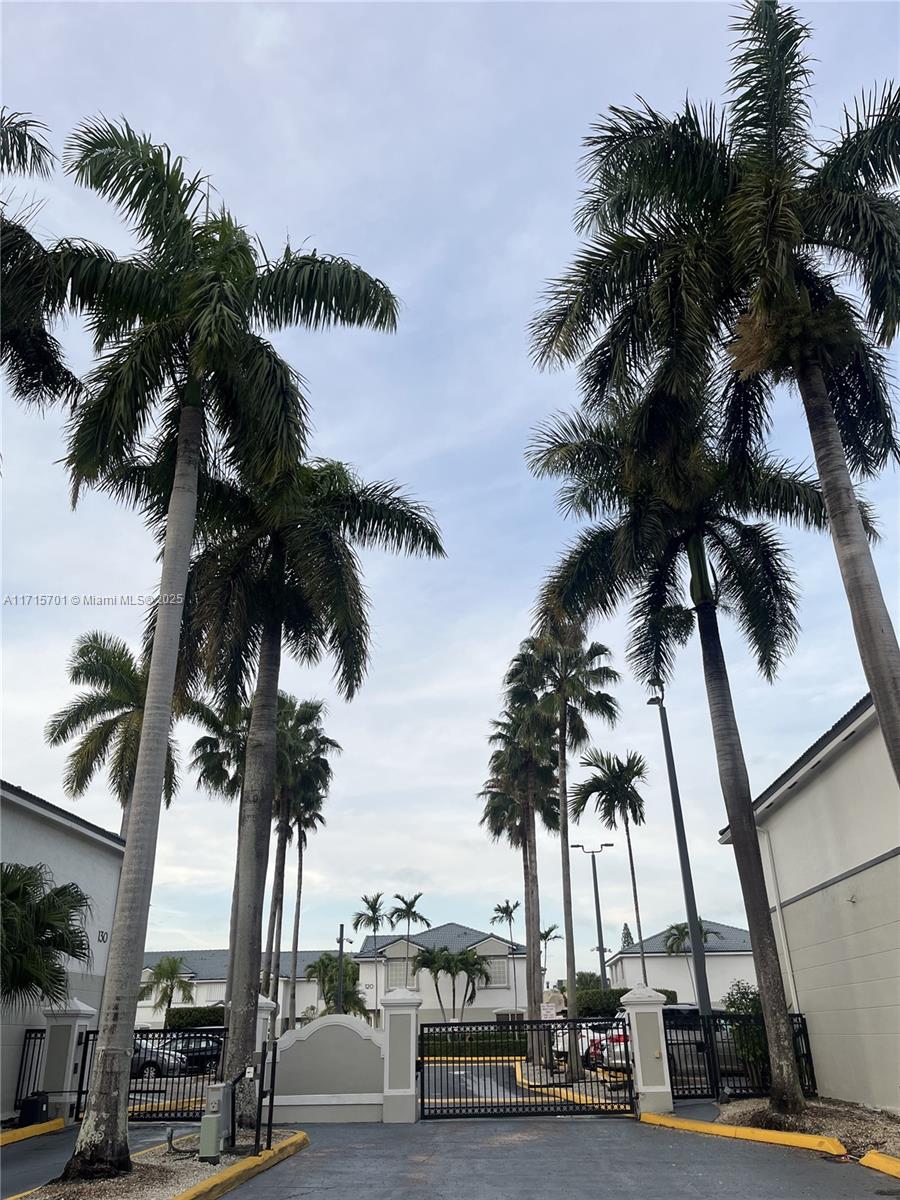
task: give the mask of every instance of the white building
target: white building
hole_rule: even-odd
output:
[[[710,935],[704,947],[710,999],[713,1006],[720,1005],[727,990],[736,979],[756,985],[756,977],[748,930],[710,921],[703,922]],[[690,955],[668,955],[665,949],[665,930],[643,940],[649,987],[674,991],[680,1003],[694,1004],[697,999],[693,973],[693,964]],[[631,947],[620,950],[609,959],[607,964],[611,988],[620,988],[643,984],[639,943]]]
[[[408,943],[405,934],[388,930],[378,935],[376,956],[375,938],[367,936],[355,957],[360,969],[360,989],[366,1000],[370,1014],[374,1014],[376,1007],[376,975],[379,1000],[390,989],[404,987],[407,976],[407,958],[413,960],[420,949],[447,949],[454,953],[470,949],[486,960],[490,976],[489,984],[478,984],[474,1002],[461,1013],[462,996],[466,987],[464,976],[458,979],[456,1017],[468,1021],[503,1021],[525,1017],[526,1009],[526,951],[524,946],[473,928],[451,922],[427,930],[412,932]],[[410,966],[408,986],[421,994],[423,1002],[419,1018],[424,1022],[437,1022],[443,1019],[434,981],[426,971],[415,973]],[[450,977],[441,974],[438,982],[447,1018],[453,1019]]]
[[[5,781],[0,781],[0,822],[2,826],[2,853],[4,862],[47,866],[58,884],[74,882],[90,897],[91,908],[85,920],[93,958],[88,964],[72,963],[69,969],[69,998],[88,1004],[99,1011],[105,976],[109,935],[112,925],[124,849],[124,841],[115,833],[103,829],[66,810]],[[13,1116],[16,1084],[26,1028],[44,1028],[43,1006],[4,1008],[2,1014],[2,1042],[0,1048],[0,1113],[3,1119]]]
[[[754,807],[787,994],[793,1008],[806,1014],[819,1093],[900,1112],[900,794],[870,696],[865,697],[809,748],[756,799]],[[727,828],[721,841],[730,841]]]

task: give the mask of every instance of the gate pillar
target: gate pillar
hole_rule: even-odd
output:
[[[62,1117],[68,1121],[73,1112],[73,1106],[78,1087],[78,1076],[87,1032],[95,1022],[96,1010],[73,997],[61,1008],[46,1007],[43,1012],[47,1028],[41,1089],[48,1093],[48,1110],[51,1119]]]
[[[420,996],[406,989],[394,989],[386,994],[380,1002],[384,1012],[384,1076],[383,1123],[415,1123],[418,1119],[416,1058],[418,1045],[418,1010],[423,1002]]]
[[[639,1112],[672,1112],[673,1102],[662,1013],[666,997],[651,988],[638,985],[620,999],[629,1019],[634,1076],[635,1097]]]

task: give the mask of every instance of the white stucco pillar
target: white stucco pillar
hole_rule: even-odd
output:
[[[418,1011],[423,1001],[418,994],[406,989],[396,989],[387,993],[381,1001],[384,1017],[384,1086],[383,1123],[415,1123],[418,1119],[416,1062],[418,1043]]]
[[[258,999],[256,1033],[256,1050],[259,1054],[268,1038],[270,1020],[274,1017],[278,1007],[276,1003],[260,993]]]
[[[626,1011],[630,1024],[630,1044],[632,1052],[635,1097],[640,1112],[672,1112],[673,1104],[662,1012],[666,997],[652,988],[641,985],[634,988],[622,997],[621,1002]]]
[[[47,1027],[42,1074],[41,1090],[48,1093],[49,1115],[51,1119],[62,1117],[68,1121],[76,1097],[85,1033],[95,1025],[97,1013],[95,1009],[73,997],[60,1008],[44,1008],[43,1013]]]

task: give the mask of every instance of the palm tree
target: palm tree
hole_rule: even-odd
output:
[[[441,948],[423,948],[418,952],[413,961],[413,966],[415,973],[424,972],[430,976],[433,982],[438,1003],[441,1013],[443,1023],[447,1025],[447,1014],[442,994],[440,990],[440,975],[446,972],[446,960],[449,952],[445,946]]]
[[[489,986],[492,978],[487,961],[472,948],[468,948],[459,955],[459,962],[466,979],[466,986],[463,997],[460,1013],[460,1021],[464,1019],[465,1008],[474,1004],[477,994],[478,984]]]
[[[416,906],[424,893],[419,892],[410,897],[405,897],[399,894],[394,894],[394,898],[398,903],[388,912],[388,918],[393,929],[399,924],[406,923],[406,947],[405,988],[409,988],[409,969],[410,959],[409,950],[411,925],[414,923],[428,929],[432,925],[423,915],[419,913]]]
[[[822,528],[826,520],[821,493],[811,478],[761,454],[747,457],[739,472],[720,451],[703,415],[684,414],[671,449],[652,455],[638,444],[641,413],[634,410],[610,425],[581,415],[555,419],[540,432],[531,457],[537,473],[563,475],[562,503],[570,510],[588,514],[596,523],[583,532],[547,581],[541,606],[552,616],[562,609],[580,620],[597,611],[607,616],[632,595],[630,661],[641,681],[670,678],[677,647],[689,638],[696,618],[720,779],[750,931],[772,1056],[773,1105],[794,1112],[803,1102],[752,807],[752,798],[719,632],[718,609],[733,611],[765,677],[772,680],[783,656],[793,645],[798,627],[796,585],[783,547],[771,526],[758,518],[788,521],[800,526]],[[693,612],[682,604],[685,572]]]
[[[153,1012],[165,1012],[164,1027],[167,1027],[169,1012],[177,993],[182,1002],[189,1004],[194,1001],[194,984],[183,976],[187,968],[182,956],[168,955],[163,957],[150,969],[149,978],[141,987],[138,995],[139,1000],[147,1000],[156,997]]]
[[[74,1152],[64,1171],[65,1179],[111,1176],[129,1168],[126,1106],[111,1099],[126,1094],[136,998],[139,989],[185,595],[194,531],[200,469],[212,456],[245,479],[265,485],[295,466],[305,449],[306,405],[298,376],[258,331],[260,327],[358,325],[393,330],[397,306],[391,291],[347,261],[286,250],[276,262],[269,261],[225,208],[214,209],[207,179],[186,176],[183,160],[126,124],[99,117],[82,123],[66,144],[65,169],[79,183],[113,202],[131,225],[141,250],[126,260],[92,245],[67,243],[54,252],[70,304],[88,314],[99,362],[89,377],[88,394],[72,416],[67,459],[74,491],[93,484],[135,499],[127,464],[140,450],[170,494],[163,530],[162,568],[147,686],[146,714],[135,777],[130,827],[110,944],[103,1005],[85,1117]],[[256,806],[261,781],[255,769],[245,774],[245,804]],[[270,710],[251,716],[250,747],[261,737],[253,722],[261,716],[274,727],[276,679]]]
[[[583,625],[561,619],[549,622],[539,636],[527,639],[523,644],[536,674],[535,686],[542,694],[543,707],[557,721],[557,772],[558,776],[563,909],[565,937],[567,992],[572,998],[568,1016],[577,1017],[575,980],[576,968],[571,884],[567,781],[567,754],[581,749],[588,744],[588,733],[584,721],[585,716],[599,717],[612,726],[618,718],[618,705],[613,696],[603,689],[619,681],[619,674],[603,661],[609,657],[609,649],[598,642],[587,643]]]
[[[0,999],[4,1004],[30,1006],[38,1004],[61,1005],[68,997],[68,959],[87,965],[91,959],[90,939],[84,924],[90,909],[90,899],[76,883],[56,884],[48,867],[43,864],[28,865],[7,862],[0,865]]]
[[[29,205],[12,216],[8,215],[9,199],[0,200],[0,290],[3,296],[3,321],[0,330],[0,360],[7,373],[13,394],[24,403],[40,406],[60,400],[73,403],[81,392],[81,384],[65,365],[59,343],[49,330],[49,324],[60,311],[63,297],[54,277],[52,256],[27,226],[37,209]],[[57,160],[47,141],[47,127],[29,114],[14,112],[0,109],[0,169],[7,175],[16,174],[49,179]]]
[[[379,1023],[378,960],[378,931],[388,919],[383,906],[383,893],[378,892],[369,896],[363,895],[361,899],[363,908],[354,915],[352,922],[354,932],[363,929],[371,930],[373,941],[373,951],[375,962],[375,999],[373,1024],[377,1027]]]
[[[88,688],[50,718],[45,728],[45,740],[53,747],[79,737],[75,748],[68,759],[63,781],[64,791],[75,799],[85,794],[91,780],[108,759],[110,788],[123,810],[120,835],[126,838],[146,699],[148,668],[146,659],[139,662],[121,638],[95,630],[77,639],[67,669],[70,683]],[[177,789],[177,754],[171,730],[168,737],[163,788],[164,804],[169,807]]]
[[[513,925],[516,913],[520,907],[520,901],[511,902],[508,898],[502,903],[495,905],[493,915],[490,919],[491,925],[506,925],[509,937],[509,959],[513,979],[514,1001],[516,1011],[518,1011],[517,974],[515,967],[514,952],[515,943],[513,931]],[[501,817],[502,824],[498,833],[494,835],[495,839],[500,836],[507,835],[508,819],[504,813]],[[490,824],[490,816],[484,815],[481,824]]]
[[[667,955],[684,955],[693,991],[694,1002],[697,1003],[697,991],[690,960],[691,947],[690,930],[687,922],[678,922],[670,925],[666,930],[664,936],[664,948]],[[698,918],[702,941],[705,946],[711,936],[722,939],[722,934],[706,926],[702,918]]]
[[[643,825],[645,820],[643,799],[637,789],[637,784],[645,782],[647,771],[645,760],[636,752],[629,752],[624,759],[612,754],[605,754],[591,748],[580,759],[581,767],[592,768],[594,773],[578,784],[573,791],[572,804],[572,818],[578,821],[591,800],[603,824],[610,830],[615,830],[621,820],[626,837],[643,982],[647,986],[647,973],[630,827]]]
[[[339,969],[338,957],[326,952],[307,968],[306,976],[308,980],[317,982],[322,996],[325,1015],[337,1013]],[[351,958],[345,956],[343,960],[343,990],[341,998],[343,1013],[368,1017],[365,1000],[358,988],[359,971],[357,963]]]
[[[543,975],[546,980],[548,966],[549,942],[556,940],[562,940],[562,935],[558,933],[558,925],[554,924],[541,931],[540,937],[543,948],[543,962],[542,967]]]
[[[191,567],[186,617],[192,662],[182,668],[187,681],[200,671],[228,703],[243,703],[252,695],[244,775],[238,876],[240,895],[231,957],[234,961],[231,1014],[225,1068],[232,1079],[251,1061],[254,1052],[262,921],[276,771],[278,681],[283,651],[310,665],[329,653],[334,660],[338,690],[349,700],[361,684],[368,662],[368,601],[361,580],[357,548],[374,547],[407,554],[444,555],[439,533],[427,508],[408,499],[394,483],[365,484],[345,464],[323,461],[298,465],[273,488],[256,488],[252,494],[223,479],[209,480],[201,528],[202,543]]]
[[[682,360],[694,367],[714,359],[729,381],[720,407],[723,433],[735,465],[770,429],[771,382],[792,380],[800,394],[859,652],[896,777],[900,780],[900,651],[867,542],[867,530],[854,495],[852,475],[873,475],[899,453],[880,346],[891,343],[900,315],[900,90],[893,83],[862,95],[846,113],[842,130],[827,142],[817,141],[810,106],[811,64],[805,45],[811,33],[793,8],[767,0],[751,0],[737,19],[726,115],[687,103],[671,118],[648,107],[612,109],[587,138],[586,190],[578,216],[579,229],[592,238],[566,276],[550,288],[548,309],[534,323],[536,355],[541,362],[580,361],[586,400],[607,412],[627,380],[642,372],[661,349],[677,340]],[[679,420],[670,395],[663,398],[657,413],[670,427]],[[866,311],[838,290],[851,281]]]
[[[289,991],[288,996],[288,1029],[293,1028],[296,1022],[296,986],[304,860],[309,835],[325,824],[322,808],[327,790],[328,783],[323,781],[326,771],[330,783],[331,769],[325,758],[326,753],[340,753],[341,749],[337,742],[322,736],[313,750],[312,765],[307,781],[296,797],[293,807],[294,823],[297,840],[297,883],[293,918]],[[318,768],[317,762],[324,759],[324,767]]]

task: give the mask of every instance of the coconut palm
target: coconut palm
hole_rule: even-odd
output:
[[[413,960],[413,968],[415,973],[424,972],[430,976],[434,985],[435,991],[443,1022],[447,1025],[447,1017],[445,1004],[440,988],[440,976],[445,973],[448,951],[446,947],[440,948],[424,948],[419,951]]]
[[[696,618],[721,783],[766,1014],[773,1069],[773,1103],[792,1110],[803,1103],[752,808],[752,797],[719,633],[718,612],[732,610],[764,676],[771,679],[797,635],[797,591],[784,548],[767,519],[822,529],[826,519],[821,493],[809,476],[761,454],[747,458],[739,472],[720,451],[703,415],[685,416],[672,451],[649,456],[636,442],[635,425],[641,415],[632,411],[611,425],[584,415],[555,418],[539,434],[531,455],[535,471],[564,477],[561,499],[568,510],[587,514],[596,522],[582,533],[547,581],[541,605],[551,616],[562,610],[581,620],[596,612],[609,615],[627,598],[632,596],[630,661],[641,681],[669,679],[678,646],[690,636]],[[693,612],[682,604],[685,573]]]
[[[373,1024],[377,1026],[379,1021],[378,960],[378,931],[389,920],[383,905],[384,893],[378,892],[369,896],[364,894],[361,898],[363,908],[355,913],[352,922],[353,931],[364,929],[371,931],[373,942],[373,953],[375,961],[375,993],[374,1016]]]
[[[473,1005],[476,998],[478,985],[489,986],[492,979],[487,960],[471,947],[460,953],[459,960],[466,982],[466,987],[463,995],[460,1013],[460,1021],[464,1018],[466,1007]]]
[[[55,746],[79,738],[67,761],[63,782],[64,791],[74,798],[84,795],[95,774],[107,761],[110,789],[123,810],[120,835],[126,838],[146,700],[148,665],[146,658],[138,661],[121,638],[94,630],[77,639],[67,666],[69,682],[88,688],[48,720],[44,735],[48,744]],[[168,737],[163,789],[164,804],[169,806],[177,790],[177,752],[171,730]],[[182,706],[182,713],[194,706],[189,702]]]
[[[0,329],[0,362],[6,370],[13,394],[21,401],[39,406],[59,400],[75,402],[82,387],[65,365],[59,343],[48,327],[61,308],[62,294],[55,281],[52,255],[28,227],[36,207],[27,205],[10,216],[11,195],[0,199],[0,288],[3,298],[3,320]],[[29,114],[8,111],[5,107],[0,112],[0,169],[4,174],[49,178],[57,160],[47,141],[48,128]]]
[[[164,1026],[168,1025],[169,1012],[176,996],[184,1003],[189,1004],[194,1001],[194,985],[190,980],[185,978],[186,965],[182,956],[168,955],[163,957],[149,970],[149,977],[139,990],[139,1000],[155,999],[152,1011],[165,1013]]]
[[[522,645],[527,651],[526,659],[535,674],[534,685],[541,695],[543,708],[557,721],[557,771],[558,777],[563,908],[565,939],[567,991],[572,998],[568,1013],[571,1018],[577,1016],[575,977],[576,971],[568,822],[567,755],[586,746],[589,739],[584,717],[599,717],[612,726],[618,718],[618,703],[605,688],[619,681],[619,674],[606,664],[610,651],[599,642],[587,642],[583,625],[562,618],[548,622],[538,636],[526,640]]]
[[[792,7],[769,0],[747,2],[737,20],[726,113],[690,102],[671,118],[646,106],[611,109],[587,138],[586,188],[577,223],[590,238],[566,276],[550,287],[547,307],[534,324],[536,354],[541,363],[579,361],[587,400],[605,411],[618,404],[618,393],[675,341],[689,377],[713,359],[729,381],[720,406],[722,432],[735,466],[770,429],[771,384],[783,379],[795,383],[802,402],[859,652],[896,777],[900,780],[900,651],[867,542],[867,530],[856,503],[852,475],[872,475],[899,452],[881,351],[895,337],[900,308],[900,89],[890,84],[857,98],[835,137],[818,141],[810,101],[812,71],[806,45],[811,32]],[[655,424],[671,427],[679,421],[679,405],[671,387],[660,397]],[[861,296],[863,310],[839,288],[847,282]]]
[[[545,980],[548,966],[549,943],[555,940],[563,940],[562,935],[558,933],[558,925],[553,924],[540,932],[540,938],[543,949],[543,957],[542,970]]]
[[[671,956],[680,955],[684,956],[693,991],[694,1003],[698,1002],[696,984],[690,962],[691,946],[690,929],[687,922],[672,923],[664,932],[664,947],[666,954]],[[702,919],[698,918],[699,927],[703,944],[707,943],[712,936],[722,940],[721,933],[706,926]]]
[[[68,959],[87,965],[91,960],[90,938],[84,925],[91,906],[90,899],[76,883],[56,884],[50,869],[44,864],[27,865],[5,861],[0,866],[0,999],[4,1004],[30,1006],[38,1004],[61,1005],[68,997]]]
[[[440,535],[427,508],[406,498],[394,483],[365,484],[344,464],[324,461],[298,465],[275,486],[247,491],[225,479],[210,480],[203,510],[202,541],[191,568],[186,624],[191,633],[182,671],[188,681],[199,671],[229,704],[252,700],[244,776],[238,875],[240,894],[234,943],[232,1004],[225,1068],[231,1078],[250,1062],[254,1051],[262,920],[276,774],[278,680],[284,650],[302,663],[313,664],[329,653],[333,660],[338,691],[350,699],[361,684],[368,662],[368,602],[362,583],[357,549],[374,547],[401,553],[443,556]]]
[[[111,1099],[126,1094],[135,1009],[146,930],[178,654],[201,471],[213,459],[249,482],[269,484],[294,467],[305,449],[306,405],[299,377],[259,331],[297,325],[313,328],[342,324],[393,330],[397,305],[389,289],[346,261],[290,250],[271,262],[225,208],[213,208],[211,190],[203,175],[187,176],[182,159],[126,124],[99,117],[82,123],[68,141],[64,166],[76,182],[112,202],[131,225],[140,249],[125,260],[91,244],[69,243],[55,248],[56,262],[72,307],[87,314],[99,360],[71,422],[67,457],[74,493],[89,484],[134,499],[127,468],[135,455],[143,455],[169,497],[163,529],[162,569],[147,687],[147,704],[135,779],[128,839],[110,944],[103,1007],[84,1121],[65,1179],[113,1175],[129,1167],[126,1106]],[[245,772],[245,793],[254,803],[260,784],[255,771]],[[266,720],[274,726],[276,683]],[[251,748],[258,738],[253,712],[248,740]]]
[[[520,901],[512,902],[508,899],[496,905],[490,921],[491,925],[505,925],[508,931],[509,941],[509,959],[513,978],[514,1004],[518,1012],[517,974],[513,954],[515,943],[513,932],[513,925],[516,913],[520,907]],[[493,821],[487,810],[487,805],[493,802],[487,797],[486,811],[480,823],[488,825],[495,840],[502,836],[508,836],[509,828],[509,816],[507,812],[499,811],[495,807]],[[509,807],[506,795],[498,798]]]
[[[339,981],[339,961],[336,955],[325,953],[307,968],[306,979],[318,983],[326,1015],[337,1013],[338,1009]],[[343,959],[343,990],[341,996],[341,1013],[358,1015],[364,1017],[368,1015],[364,998],[358,988],[359,970],[357,963],[346,955]]]
[[[410,897],[405,897],[399,894],[394,894],[394,898],[398,903],[387,913],[392,929],[401,924],[406,924],[405,988],[409,988],[409,971],[410,957],[409,953],[411,925],[414,923],[425,928],[431,928],[430,922],[419,912],[416,907],[422,896],[423,892],[419,892]]]
[[[572,798],[572,818],[578,822],[589,803],[593,802],[596,812],[607,829],[614,830],[622,823],[626,838],[643,983],[647,986],[647,974],[631,834],[631,828],[645,824],[644,802],[636,785],[646,782],[647,768],[644,758],[635,752],[629,752],[624,759],[616,755],[606,754],[591,747],[581,758],[580,765],[594,772],[574,788]]]

